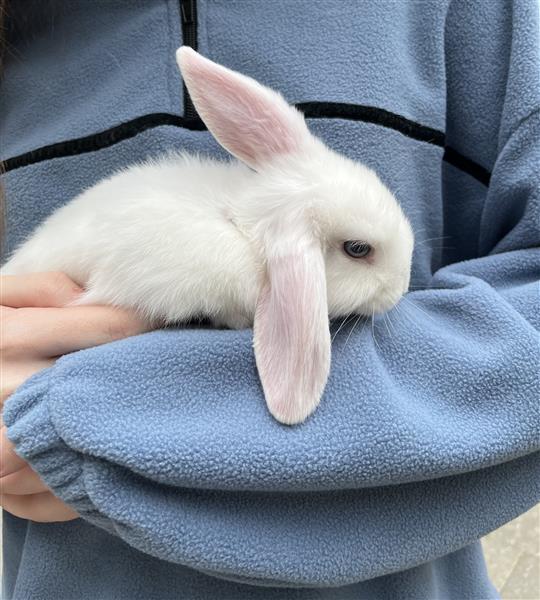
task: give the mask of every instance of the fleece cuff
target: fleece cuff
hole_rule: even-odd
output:
[[[45,369],[32,377],[6,402],[2,416],[7,429],[7,437],[15,446],[16,453],[29,463],[55,495],[68,504],[82,516],[95,524],[110,530],[110,525],[96,509],[86,493],[84,481],[84,455],[69,447],[60,436],[53,423],[49,409],[48,397],[51,384],[52,369]]]

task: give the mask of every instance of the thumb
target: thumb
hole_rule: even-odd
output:
[[[71,279],[66,274],[59,272],[44,272],[21,275],[5,275],[0,277],[0,305],[14,308],[31,307],[62,307],[76,300],[83,290]]]

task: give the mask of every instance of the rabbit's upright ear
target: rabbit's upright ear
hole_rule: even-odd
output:
[[[258,299],[254,325],[254,345],[257,366],[269,411],[279,421],[286,424],[296,424],[305,420],[319,404],[328,376],[330,365],[330,339],[324,257],[319,245],[315,240],[303,239],[281,252],[275,253],[267,259],[267,280]]]
[[[260,84],[253,79],[219,65],[203,57],[189,47],[183,46],[177,52],[177,59],[183,78],[195,107],[203,121],[219,143],[232,154],[254,169],[267,162],[274,156],[293,152],[299,149],[310,136],[302,114],[288,104],[280,94]]]

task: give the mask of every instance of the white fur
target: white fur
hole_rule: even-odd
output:
[[[81,304],[111,304],[136,308],[147,318],[159,322],[179,322],[199,317],[210,317],[216,324],[239,328],[251,325],[262,269],[262,260],[246,237],[233,223],[234,205],[249,188],[253,173],[239,163],[226,163],[185,155],[178,155],[130,168],[102,181],[83,193],[49,217],[15,253],[2,270],[2,274],[17,274],[38,271],[62,271],[87,289]]]
[[[197,81],[197,105],[217,140],[257,169],[256,173],[237,161],[226,163],[183,153],[129,167],[87,190],[49,217],[13,255],[0,273],[17,274],[39,271],[63,271],[87,290],[80,303],[109,304],[135,308],[154,323],[184,322],[197,317],[208,317],[214,324],[237,328],[252,326],[257,311],[262,324],[254,329],[257,361],[270,410],[281,422],[296,423],[305,419],[318,403],[327,379],[330,357],[330,343],[327,318],[384,311],[394,305],[408,288],[413,242],[412,231],[397,202],[373,171],[330,150],[299,123],[300,115],[271,90],[183,48],[178,57],[183,70],[189,68],[191,85]],[[346,240],[363,240],[375,247],[372,258],[354,261],[342,251]],[[231,110],[236,96],[241,99],[247,87],[261,116]],[[256,120],[248,139],[230,133],[242,127],[241,119]],[[267,134],[272,125],[288,133],[284,145]],[[220,98],[216,81],[227,81],[227,98]],[[210,93],[205,95],[206,72],[214,79]],[[279,386],[273,385],[280,372],[290,373]],[[302,319],[302,325],[293,327],[290,319]]]

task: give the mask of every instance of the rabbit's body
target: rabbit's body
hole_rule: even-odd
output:
[[[209,318],[215,325],[240,328],[252,325],[263,272],[262,257],[256,253],[253,244],[238,225],[245,194],[252,186],[253,173],[239,162],[223,162],[186,155],[176,155],[162,160],[134,166],[107,179],[81,194],[46,220],[1,270],[2,274],[19,274],[38,271],[62,271],[86,289],[80,304],[114,304],[138,309],[147,318],[160,322],[182,322],[199,317]]]

